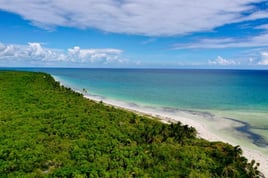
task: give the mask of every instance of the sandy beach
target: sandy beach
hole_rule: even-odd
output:
[[[258,163],[260,163],[259,170],[263,173],[265,177],[268,177],[268,156],[267,152],[263,154],[263,150],[254,148],[254,145],[251,147],[244,143],[239,141],[230,135],[225,134],[220,131],[231,129],[231,130],[235,130],[231,128],[238,127],[240,123],[237,123],[233,121],[224,119],[225,120],[221,120],[213,118],[207,113],[203,113],[200,118],[200,115],[196,113],[190,113],[186,111],[175,110],[171,110],[167,108],[165,109],[157,109],[152,107],[140,106],[133,103],[128,103],[117,101],[94,95],[86,94],[85,98],[99,102],[101,101],[105,104],[114,106],[115,107],[128,110],[142,115],[146,115],[158,119],[164,123],[178,122],[179,121],[184,124],[194,127],[198,133],[198,137],[211,141],[220,141],[234,145],[232,146],[240,145],[243,151],[243,155],[249,160],[254,160]]]

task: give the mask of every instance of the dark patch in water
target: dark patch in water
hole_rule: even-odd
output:
[[[181,110],[177,109],[169,107],[162,107],[163,111],[171,113],[173,113],[177,111],[179,111]]]
[[[162,107],[162,110],[166,112],[172,113],[179,112],[183,112],[191,114],[191,115],[200,116],[207,119],[214,119],[215,115],[212,114],[208,112],[197,111],[182,109],[173,108],[169,107]]]
[[[193,115],[201,116],[208,119],[214,119],[215,115],[212,114],[208,112],[194,111],[188,110],[184,110],[184,111],[189,113]]]
[[[134,103],[126,103],[131,107],[138,107],[140,106]]]
[[[249,129],[258,129],[265,130],[268,128],[261,128],[251,127],[250,124],[247,123],[233,118],[224,117],[224,119],[225,119],[240,123],[243,125],[235,128],[238,132],[244,133],[252,142],[254,144],[260,147],[264,147],[262,148],[268,147],[268,142],[260,135],[254,133]],[[169,107],[162,107],[162,110],[166,112],[172,113],[179,112],[183,112],[191,114],[191,115],[200,116],[204,118],[212,120],[215,119],[215,115],[209,112],[196,111],[184,109],[180,109]]]
[[[230,120],[243,124],[244,125],[235,128],[237,131],[247,134],[247,137],[251,140],[252,140],[254,144],[260,147],[264,147],[264,148],[268,146],[268,142],[261,136],[257,134],[256,134],[249,130],[252,128],[248,123],[238,120],[231,118],[224,118]],[[265,128],[261,128],[259,129],[263,129]],[[255,128],[258,129],[260,128]]]

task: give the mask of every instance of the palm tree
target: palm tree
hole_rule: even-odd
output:
[[[246,169],[248,173],[249,176],[254,178],[256,177],[260,177],[261,174],[259,170],[258,169],[259,163],[255,163],[257,162],[254,160],[251,161],[251,162],[247,164]]]
[[[87,92],[87,91],[84,87],[82,90],[85,95]]]
[[[243,153],[243,151],[239,145],[237,145],[236,147],[235,145],[233,152],[235,160],[236,159],[238,159]]]

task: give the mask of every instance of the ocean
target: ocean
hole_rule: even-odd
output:
[[[195,118],[200,115],[199,119],[210,126],[213,131],[225,136],[229,137],[239,144],[244,144],[251,145],[253,149],[267,150],[268,146],[268,70],[225,70],[169,69],[83,69],[61,68],[20,68],[19,70],[41,71],[49,73],[66,86],[82,92],[84,88],[90,96],[92,95],[137,105],[141,107],[149,107],[170,112],[179,111],[187,112],[188,116]],[[224,128],[220,130],[216,130],[217,124],[221,124],[226,120],[234,123],[232,128]],[[213,124],[206,120],[206,116],[212,118]],[[264,151],[266,155],[268,152]]]
[[[47,72],[67,82],[74,87],[78,89],[85,88],[90,93],[102,96],[125,101],[129,101],[140,104],[177,108],[186,109],[231,110],[239,110],[268,111],[268,71],[252,70],[203,70],[149,69],[31,69],[35,70]]]

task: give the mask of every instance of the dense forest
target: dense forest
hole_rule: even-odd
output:
[[[201,177],[258,177],[258,164],[243,157],[241,148],[238,146],[234,147],[228,144],[220,142],[210,142],[197,138],[195,129],[181,123],[167,124],[127,111],[85,99],[82,95],[62,86],[49,75],[44,73],[19,72],[11,71],[0,71],[0,177]]]

